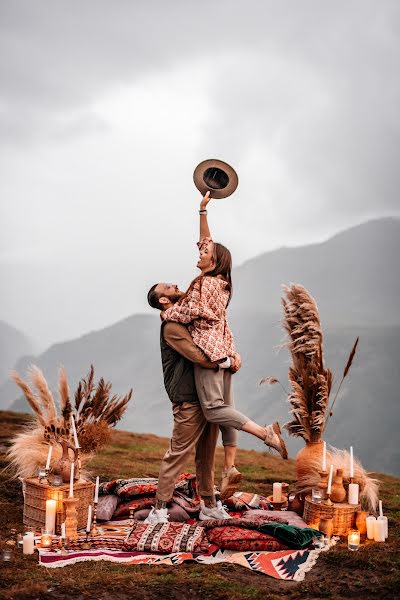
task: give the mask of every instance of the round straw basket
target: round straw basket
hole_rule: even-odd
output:
[[[355,522],[356,514],[360,509],[360,505],[352,505],[345,503],[334,503],[330,506],[326,505],[323,503],[316,503],[312,501],[311,496],[307,496],[305,502],[303,518],[309,527],[318,529],[320,518],[333,518],[333,535],[346,536],[349,530],[355,528]]]

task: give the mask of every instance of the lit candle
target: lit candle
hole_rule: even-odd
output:
[[[350,478],[353,478],[354,476],[354,467],[353,452],[353,448],[351,445],[350,450]]]
[[[41,536],[41,542],[40,540],[41,547],[46,547],[48,548],[52,546],[52,537],[50,533],[43,533]]]
[[[359,499],[359,485],[354,483],[350,483],[349,485],[348,492],[348,503],[352,505],[358,505]]]
[[[49,445],[49,448],[47,457],[46,466],[45,465],[46,470],[49,470],[50,466],[50,464],[52,453],[52,449],[53,449],[51,445]]]
[[[33,534],[27,534],[23,536],[23,554],[33,554],[34,552],[34,538]]]
[[[98,503],[99,489],[99,476],[96,477],[95,494],[94,499],[94,503]]]
[[[56,512],[56,507],[57,503],[55,499],[46,500],[45,527],[48,533],[54,534],[55,530]]]
[[[367,532],[367,538],[371,540],[374,539],[374,534],[376,518],[373,516],[368,516],[366,520]]]
[[[359,549],[360,541],[360,532],[355,530],[351,530],[348,534],[348,549],[352,551],[355,551]]]
[[[333,466],[331,463],[330,469],[328,481],[327,492],[328,495],[331,494],[332,481],[333,475]]]
[[[75,423],[74,417],[71,413],[71,421],[73,433],[75,448],[80,448],[77,435]]]
[[[87,523],[86,532],[89,533],[91,528],[92,514],[92,505],[90,504],[88,508],[88,512]]]
[[[384,534],[386,540],[388,537],[388,518],[385,516],[380,516],[376,519],[379,521],[382,523],[383,523],[384,529]]]
[[[65,539],[66,537],[66,525],[64,521],[61,525],[61,538]]]
[[[282,484],[278,482],[274,483],[273,484],[273,502],[281,502],[282,500]]]
[[[378,519],[375,520],[374,527],[374,541],[377,542],[384,542],[385,540],[385,525],[383,521],[378,518]]]
[[[69,497],[73,497],[73,491],[74,473],[74,463],[71,463],[70,480],[70,486]]]
[[[326,443],[324,440],[323,445],[323,450],[322,467],[322,471],[326,472]]]

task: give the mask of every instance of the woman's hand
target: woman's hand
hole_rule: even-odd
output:
[[[210,191],[208,191],[204,196],[200,204],[200,210],[204,210],[206,209],[208,204],[211,199],[210,196]]]

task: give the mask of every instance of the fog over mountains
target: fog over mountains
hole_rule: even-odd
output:
[[[396,443],[400,423],[397,379],[399,374],[400,340],[399,291],[400,219],[378,219],[347,230],[320,244],[296,248],[283,248],[260,255],[234,270],[234,297],[230,309],[230,321],[243,362],[243,368],[235,377],[235,395],[238,409],[262,424],[278,418],[282,422],[287,421],[289,408],[282,390],[277,386],[270,388],[257,385],[264,375],[276,375],[287,387],[288,352],[277,348],[284,338],[280,325],[282,285],[297,282],[303,284],[317,300],[325,336],[324,346],[326,364],[333,370],[335,378],[335,392],[355,337],[360,336],[359,350],[337,401],[334,414],[325,436],[328,443],[342,447],[352,445],[367,469],[400,474],[400,452]],[[61,363],[66,367],[72,391],[92,362],[96,374],[112,381],[115,392],[124,393],[132,386],[134,397],[120,427],[134,431],[170,435],[172,422],[170,405],[163,387],[159,347],[159,316],[155,313],[147,315],[134,315],[111,326],[64,343],[55,344],[38,356],[26,356],[18,360],[16,367],[23,376],[29,364],[34,363],[41,367],[51,386],[56,389],[57,368]],[[6,381],[0,388],[0,407],[27,411],[27,405],[12,382]],[[263,450],[262,443],[241,432],[238,443],[243,447]],[[289,439],[289,450],[292,456],[301,445],[302,441]],[[2,354],[2,366],[13,357]]]

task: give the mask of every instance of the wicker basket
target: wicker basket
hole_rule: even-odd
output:
[[[346,536],[349,530],[355,528],[355,522],[356,514],[360,509],[360,505],[352,505],[345,503],[333,503],[332,506],[328,506],[322,503],[316,503],[312,501],[311,496],[307,496],[305,502],[303,518],[309,527],[318,529],[320,518],[329,518],[333,515],[333,535]]]
[[[69,496],[69,485],[63,485],[58,487],[54,487],[47,484],[39,483],[37,477],[23,480],[24,498],[24,506],[23,523],[27,526],[34,526],[41,529],[45,524],[46,500],[53,499],[57,500],[56,517],[56,533],[61,534],[61,523],[65,521],[65,510],[63,499]],[[74,485],[74,497],[79,498],[79,502],[77,507],[78,529],[82,529],[86,526],[87,520],[88,506],[93,502],[94,484],[91,482],[76,482]]]

